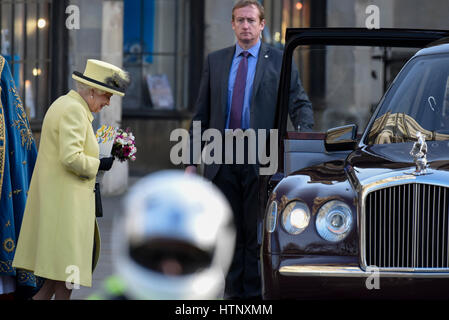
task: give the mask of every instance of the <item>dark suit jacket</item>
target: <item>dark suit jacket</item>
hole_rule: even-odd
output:
[[[219,50],[209,54],[203,67],[203,73],[196,105],[196,113],[191,121],[201,121],[201,131],[211,128],[217,129],[224,134],[227,114],[228,84],[230,68],[235,51],[235,46]],[[274,125],[275,112],[280,74],[282,63],[282,51],[263,43],[262,42],[258,58],[250,103],[250,129],[272,129]],[[312,106],[301,84],[297,68],[294,66],[292,73],[289,112],[292,122],[296,129],[299,124],[302,131],[310,131],[314,124]],[[220,164],[205,165],[205,177],[212,180],[218,171]],[[191,124],[190,131],[190,148],[191,164],[193,164],[193,137]],[[201,151],[205,143],[201,143]]]

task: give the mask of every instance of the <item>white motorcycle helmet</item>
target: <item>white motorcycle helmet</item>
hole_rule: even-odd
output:
[[[186,175],[183,171],[169,170],[152,174],[138,181],[130,190],[124,199],[124,214],[114,221],[112,237],[112,245],[114,265],[117,273],[125,282],[126,290],[125,295],[131,299],[150,299],[169,300],[188,299],[195,300],[222,298],[226,274],[232,260],[235,242],[235,233],[231,208],[223,194],[209,181],[197,175]]]

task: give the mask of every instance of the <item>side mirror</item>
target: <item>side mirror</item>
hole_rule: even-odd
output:
[[[354,150],[357,144],[357,131],[358,127],[355,123],[350,125],[348,125],[330,129],[326,132],[325,139],[325,147],[326,151],[337,151]]]

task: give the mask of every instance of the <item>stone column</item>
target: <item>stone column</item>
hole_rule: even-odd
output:
[[[231,25],[232,15],[232,8],[235,2],[234,0],[206,0],[205,3],[205,56],[211,52],[235,44],[235,36]]]
[[[72,78],[72,72],[77,71],[83,73],[86,65],[87,59],[101,59],[100,50],[101,52],[101,31],[102,9],[101,2],[88,0],[71,0],[68,4],[77,6],[79,8],[80,18],[80,29],[73,29],[68,31],[69,41],[68,59],[69,69],[67,76],[69,87],[75,89],[75,82]],[[94,123],[94,129],[96,124]]]
[[[123,54],[123,19],[124,6],[123,1],[114,1],[103,1],[102,17],[101,60],[108,62],[122,68]],[[102,181],[101,190],[103,195],[115,195],[123,193],[127,189],[128,183],[128,162],[122,163],[116,160],[113,165],[110,171],[106,172]],[[100,114],[100,126],[104,124],[119,127],[121,126],[122,104],[122,98],[116,95],[111,98],[110,106],[105,108]]]

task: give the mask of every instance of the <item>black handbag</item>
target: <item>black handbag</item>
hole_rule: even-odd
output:
[[[95,195],[95,213],[96,217],[103,217],[103,213],[102,206],[100,189],[100,185],[99,183],[95,183],[95,187],[94,191]]]

